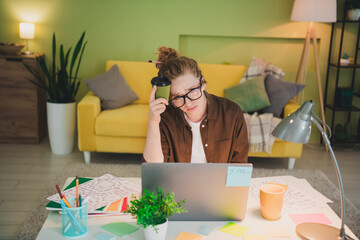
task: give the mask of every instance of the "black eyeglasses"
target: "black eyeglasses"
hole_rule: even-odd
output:
[[[184,95],[175,97],[169,101],[174,107],[179,108],[180,108],[185,105],[185,98],[187,98],[192,101],[199,99],[202,95],[202,91],[201,90],[202,84],[201,79],[202,81],[202,75],[200,78],[200,86],[190,89],[191,90]]]

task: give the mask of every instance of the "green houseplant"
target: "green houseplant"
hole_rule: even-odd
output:
[[[165,239],[168,221],[167,220],[171,215],[187,212],[187,210],[183,208],[183,204],[185,204],[185,200],[177,202],[175,200],[175,194],[168,192],[166,195],[161,188],[157,187],[155,192],[150,192],[145,190],[143,195],[139,198],[133,197],[133,200],[130,201],[130,205],[126,213],[130,213],[132,216],[137,217],[137,224],[144,228],[145,237],[149,240],[152,239]]]
[[[84,42],[85,34],[85,30],[82,34],[75,47],[70,59],[71,47],[66,51],[64,51],[64,47],[62,43],[59,48],[59,60],[58,65],[56,59],[57,52],[55,32],[53,33],[52,42],[52,56],[50,64],[47,65],[44,58],[38,56],[36,59],[41,69],[39,70],[30,65],[25,64],[25,66],[35,79],[27,79],[33,84],[45,90],[47,94],[47,120],[50,144],[52,152],[56,154],[67,154],[71,152],[74,144],[76,120],[76,96],[79,90],[80,82],[78,79],[78,73],[83,55],[87,42]]]
[[[349,20],[353,20],[355,21],[359,20],[360,14],[360,0],[346,0],[345,4],[348,12],[348,16]]]

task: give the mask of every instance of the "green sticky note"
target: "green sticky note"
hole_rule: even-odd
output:
[[[108,224],[102,226],[101,228],[119,236],[120,237],[130,234],[138,230],[139,228],[124,222],[116,222]]]
[[[227,223],[225,226],[220,229],[220,231],[233,235],[237,237],[240,237],[245,234],[244,233],[248,231],[249,229],[248,227],[242,226],[232,222]]]

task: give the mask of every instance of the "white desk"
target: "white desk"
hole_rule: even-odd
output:
[[[260,212],[259,201],[254,201],[249,198],[247,210],[247,215],[244,221],[239,222],[233,221],[234,222],[250,228],[250,230],[246,233],[251,233],[264,234],[263,226],[286,226],[291,236],[290,238],[269,238],[270,240],[279,239],[283,240],[288,239],[299,239],[296,235],[295,228],[296,226],[287,214],[283,214],[279,220],[275,221],[269,221],[262,218]],[[198,233],[200,228],[205,225],[214,227],[214,229],[218,229],[228,223],[228,221],[198,221],[194,222],[182,221],[170,221],[168,226],[167,239],[175,239],[180,232]],[[102,229],[101,226],[110,223],[118,221],[128,222],[136,227],[136,222],[130,215],[124,215],[122,216],[100,217],[91,217],[88,221],[88,232],[85,236],[75,239],[95,239],[95,236],[102,232],[106,232],[112,235],[112,234]],[[69,239],[63,237],[61,231],[61,217],[59,213],[55,212],[50,212],[43,226],[36,239],[38,240],[59,239]],[[332,223],[332,226],[337,227],[341,226],[341,220],[329,206],[318,210],[317,209],[298,212],[299,213],[324,213]],[[133,240],[145,240],[143,232],[141,229],[131,234],[121,238],[115,235],[116,239]],[[359,239],[349,230],[346,226],[346,234],[355,239]],[[141,180],[138,178],[126,178],[130,181],[139,184]],[[239,240],[243,238],[232,237],[231,234],[226,240],[238,239]],[[218,239],[222,240],[226,239]]]

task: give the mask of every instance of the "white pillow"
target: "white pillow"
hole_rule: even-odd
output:
[[[243,83],[250,79],[255,78],[259,76],[263,76],[264,77],[269,74],[272,75],[276,76],[277,78],[282,79],[285,75],[281,68],[279,68],[273,65],[269,62],[264,61],[260,58],[252,57],[252,59],[246,72],[243,77],[240,81],[240,83]]]

